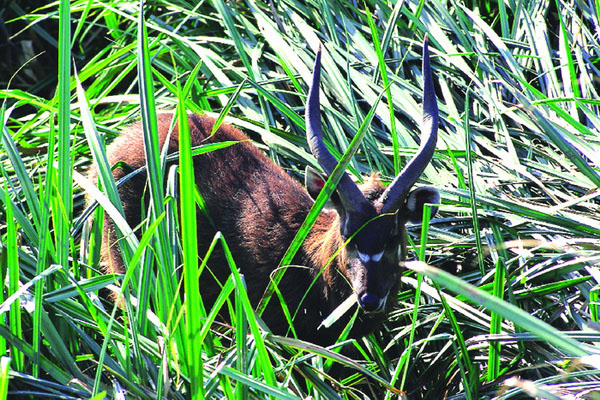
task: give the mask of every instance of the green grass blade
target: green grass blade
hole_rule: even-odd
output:
[[[66,0],[59,0],[59,32],[58,49],[59,57],[57,98],[59,103],[58,116],[58,173],[57,192],[55,196],[53,208],[55,229],[57,230],[57,246],[58,262],[66,268],[69,268],[69,256],[70,238],[68,233],[70,229],[70,222],[72,218],[72,202],[73,196],[71,152],[70,96],[71,62],[71,53],[70,49],[71,37],[70,33],[71,25],[70,2]],[[60,212],[61,208],[65,212]]]
[[[7,399],[10,377],[9,379],[10,364],[11,358],[3,356],[0,359],[0,399],[5,400]]]
[[[6,227],[8,240],[6,247],[6,251],[9,295],[16,293],[19,287],[20,275],[17,241],[17,230],[14,221],[12,205],[9,201],[5,210],[7,223]],[[13,335],[20,340],[24,339],[21,322],[21,305],[18,297],[11,305],[9,313],[10,329]],[[17,348],[13,347],[11,353],[12,359],[14,364],[14,368],[19,371],[23,371],[24,365],[24,355]],[[8,198],[9,194],[7,187],[4,186],[5,197]]]
[[[246,78],[238,87],[235,92],[230,98],[226,105],[223,108],[216,120],[211,131],[211,136],[215,134],[221,125],[227,115],[233,106],[234,106],[238,99],[246,83]]]
[[[184,93],[180,91],[179,100],[179,105],[177,113],[179,126],[179,154],[180,176],[180,200],[182,239],[185,290],[186,328],[188,373],[191,381],[191,388],[194,398],[203,399],[203,370],[202,353],[198,350],[203,348],[203,343],[197,333],[202,329],[199,316],[204,316],[203,309],[199,310],[198,306],[201,302],[198,287],[199,276],[198,271],[198,256],[197,223],[196,213],[194,167],[191,150],[190,128],[188,122],[188,116],[183,102]]]

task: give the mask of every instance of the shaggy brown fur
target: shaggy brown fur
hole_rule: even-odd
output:
[[[239,269],[245,276],[252,304],[256,305],[264,292],[269,279],[308,213],[313,201],[305,189],[251,144],[243,133],[229,125],[222,125],[213,137],[209,136],[214,122],[212,118],[190,115],[189,120],[192,146],[225,141],[242,141],[230,147],[194,157],[195,178],[196,183],[206,203],[213,225],[198,211],[199,254],[204,254],[216,231],[221,231],[228,242]],[[343,243],[339,230],[339,217],[335,211],[324,211],[319,217],[309,236],[286,272],[279,287],[291,312],[296,310],[313,280],[318,277],[302,304],[293,324],[300,338],[322,344],[330,344],[336,339],[347,320],[338,321],[332,328],[316,330],[321,321],[353,291],[344,277],[345,251],[341,251],[337,258],[319,275],[320,270]],[[137,123],[130,127],[108,147],[108,159],[112,166],[121,160],[134,169],[144,166],[145,160],[141,124]],[[119,190],[126,218],[132,228],[141,222],[141,197],[145,187],[145,175],[141,174],[122,185]],[[105,271],[113,273],[124,273],[124,268],[112,223],[108,219],[104,229],[102,255]],[[274,297],[263,315],[263,319],[274,333],[285,334],[289,331],[278,301]],[[210,274],[204,273],[200,279],[199,288],[204,300],[210,305],[219,293],[219,286]],[[352,333],[357,337],[375,329],[384,314],[362,314]],[[222,251],[210,257],[208,265],[214,275],[223,282],[230,273]],[[161,147],[166,138],[173,118],[173,114],[160,114],[157,122]],[[365,184],[367,197],[377,197],[383,189],[377,178],[373,177]],[[174,127],[170,136],[169,154],[178,150],[178,126]],[[127,174],[120,168],[113,171],[116,180]],[[97,181],[96,170],[89,172],[90,179]]]

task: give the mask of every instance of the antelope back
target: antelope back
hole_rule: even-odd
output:
[[[231,146],[194,157],[194,168],[196,184],[201,193],[210,213],[210,220],[206,221],[200,215],[199,230],[203,233],[221,231],[235,238],[232,242],[234,248],[239,248],[242,253],[259,253],[255,249],[254,231],[259,231],[257,225],[270,225],[277,234],[265,236],[271,240],[284,241],[294,235],[283,221],[297,215],[303,216],[308,212],[312,201],[305,189],[255,147],[241,131],[223,123],[215,135],[211,135],[214,119],[197,115],[189,115],[189,123],[192,147],[221,142],[237,142]],[[146,166],[141,122],[137,122],[130,126],[107,147],[107,156],[111,166],[121,162],[134,170]],[[146,185],[146,174],[141,174],[119,186],[119,193],[122,201],[126,219],[132,227],[139,226],[143,213],[141,201]],[[159,145],[163,146],[166,139],[170,138],[166,153],[171,154],[178,151],[179,132],[177,124],[173,124],[174,113],[160,113],[158,117]],[[102,258],[108,272],[123,273],[124,269],[117,245],[113,246],[115,238],[113,225],[109,220],[103,242],[106,246]],[[113,174],[117,181],[129,172],[115,167]],[[271,214],[284,205],[289,211],[280,215],[276,220]],[[97,182],[96,172],[93,168],[88,175],[92,181]],[[177,162],[167,163],[167,168]]]

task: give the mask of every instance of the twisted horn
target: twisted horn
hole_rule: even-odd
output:
[[[423,45],[422,65],[423,85],[423,112],[421,132],[422,136],[420,147],[415,155],[392,182],[381,196],[379,200],[383,204],[382,213],[390,212],[394,212],[399,209],[410,189],[432,159],[436,145],[439,115],[438,114],[438,107],[431,73],[428,44],[429,42],[428,37],[426,34]]]
[[[324,142],[321,128],[319,90],[321,63],[321,47],[319,47],[315,61],[312,80],[308,96],[305,114],[307,140],[312,153],[326,173],[330,175],[338,163],[336,159],[328,150]],[[345,171],[337,187],[337,191],[345,210],[350,213],[355,212],[359,212],[370,205],[357,186]]]

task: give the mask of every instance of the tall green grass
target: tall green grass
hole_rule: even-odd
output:
[[[399,398],[401,389],[410,398],[497,399],[594,395],[598,378],[598,307],[600,251],[600,3],[568,0],[507,2],[371,1],[356,3],[341,1],[149,2],[141,13],[139,1],[58,1],[36,9],[11,3],[3,15],[12,42],[26,48],[30,37],[39,56],[16,63],[8,74],[1,74],[0,247],[0,396],[18,398],[113,398],[124,392],[130,398],[344,398]],[[423,226],[410,226],[410,246],[415,257],[431,265],[408,264],[396,309],[383,327],[372,335],[324,349],[302,341],[270,335],[249,304],[243,278],[229,254],[231,274],[213,308],[207,310],[191,280],[205,265],[196,256],[193,213],[202,211],[200,194],[184,183],[192,181],[190,156],[217,149],[217,145],[192,149],[182,140],[178,171],[164,169],[166,157],[156,142],[156,111],[203,112],[242,128],[261,149],[300,181],[306,164],[317,166],[305,142],[303,112],[310,73],[318,46],[323,45],[322,118],[331,150],[346,162],[354,177],[376,170],[388,182],[417,149],[421,109],[420,42],[428,34],[442,123],[436,155],[418,183],[438,186],[444,202],[438,215]],[[120,216],[120,205],[104,149],[125,125],[139,119],[144,120],[151,181],[150,209],[143,227],[128,226]],[[118,242],[131,267],[124,276],[102,275],[97,261],[104,213],[114,220],[123,239]],[[93,225],[83,216],[84,192],[98,201]],[[92,163],[98,167],[102,191],[90,187],[83,174]],[[123,311],[99,297],[100,288],[122,295]],[[55,75],[40,73],[48,57],[56,63]],[[216,317],[221,306],[233,317],[225,326]],[[228,247],[223,237],[216,237],[209,251]]]

